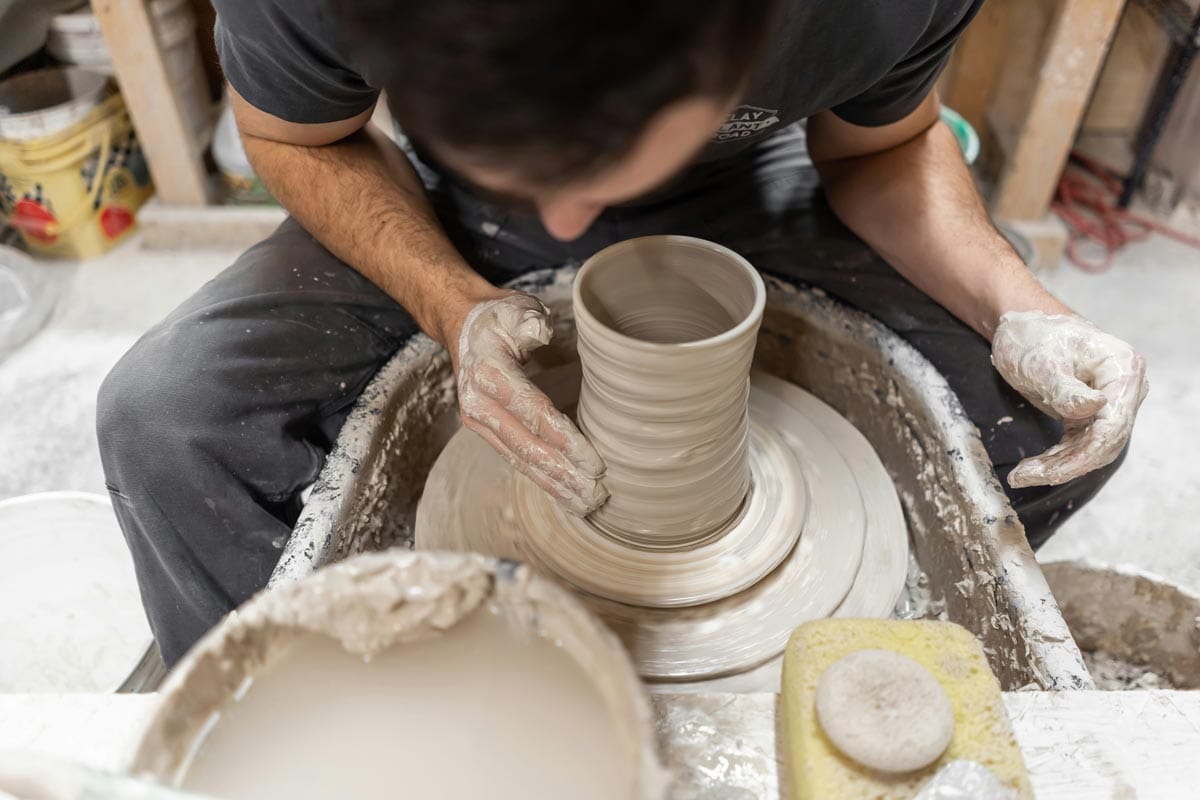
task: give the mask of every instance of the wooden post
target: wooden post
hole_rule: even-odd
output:
[[[167,71],[162,47],[154,31],[153,22],[145,0],[92,0],[92,7],[111,55],[115,74],[149,165],[158,196],[164,203],[178,205],[205,205],[209,198],[209,184],[200,146],[189,127],[177,93]]]
[[[1024,220],[1039,219],[1046,213],[1085,111],[1086,105],[1120,18],[1126,0],[1059,0],[1057,12],[1052,23],[1029,109],[1010,149],[993,198],[993,211],[1002,218]]]
[[[987,124],[986,117],[1010,41],[1009,36],[1009,21],[1011,10],[1004,0],[993,0],[984,4],[956,45],[945,79],[939,89],[943,102],[963,116],[982,137]]]

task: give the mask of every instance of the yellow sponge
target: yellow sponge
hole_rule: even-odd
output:
[[[980,644],[968,631],[952,622],[828,619],[808,623],[795,630],[785,652],[781,697],[787,777],[791,800],[910,800],[943,765],[962,758],[986,766],[1001,783],[1014,790],[1018,798],[1032,798],[1032,789],[1003,703],[999,684],[989,667]],[[865,649],[889,650],[907,656],[922,665],[940,682],[954,709],[954,732],[949,745],[939,760],[925,769],[898,775],[881,774],[861,766],[841,754],[822,732],[815,706],[816,688],[826,668],[848,654]]]

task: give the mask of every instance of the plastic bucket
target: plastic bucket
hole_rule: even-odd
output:
[[[951,129],[961,149],[964,159],[969,166],[974,164],[980,153],[980,140],[972,125],[958,113],[949,107],[942,106],[940,113],[941,120]]]
[[[98,21],[88,5],[79,9],[54,16],[50,23],[46,45],[50,54],[60,61],[83,66],[111,67],[111,56],[107,47]],[[186,0],[154,0],[149,5],[153,25],[164,46],[175,46],[193,30],[194,21]]]
[[[4,643],[0,650],[0,692],[38,693],[138,691],[145,675],[141,662],[152,637],[142,606],[132,560],[107,496],[80,492],[49,492],[21,496],[0,502],[0,630],[4,631]]]
[[[177,91],[189,128],[198,140],[204,140],[212,120],[212,102],[206,75],[195,35],[196,19],[187,0],[154,0],[149,5],[153,27],[163,52],[167,71]],[[112,59],[96,18],[88,6],[76,11],[57,15],[51,20],[46,49],[58,60],[112,74]]]
[[[99,255],[131,234],[135,228],[135,214],[152,191],[147,165],[120,94],[112,94],[76,122],[55,133],[34,139],[0,142],[0,216],[19,230],[30,251],[47,257],[90,258]]]
[[[46,137],[68,128],[86,117],[103,99],[108,89],[108,77],[90,70],[68,67],[39,70],[22,74],[0,83],[0,140],[26,141]]]

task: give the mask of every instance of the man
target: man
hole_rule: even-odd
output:
[[[463,420],[573,512],[583,515],[604,502],[603,465],[590,443],[525,380],[520,368],[547,313],[538,301],[496,287],[526,271],[582,260],[613,241],[655,233],[692,234],[724,243],[765,271],[818,288],[875,316],[915,346],[944,373],[976,425],[1035,547],[1104,483],[1123,450],[1146,387],[1143,360],[1127,345],[1095,328],[1045,292],[990,223],[949,131],[939,123],[935,81],[978,0],[761,0],[571,0],[216,0],[218,46],[248,157],[292,218],[137,342],[100,391],[99,434],[109,486],[134,558],[148,616],[169,665],[208,628],[265,583],[296,518],[302,490],[313,482],[346,414],[377,369],[420,328],[446,347],[454,360]],[[382,89],[412,146],[404,153],[366,124]]]

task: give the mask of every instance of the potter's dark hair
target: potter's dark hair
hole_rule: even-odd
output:
[[[729,98],[748,75],[771,25],[777,0],[328,0],[330,12],[356,59],[384,86],[392,113],[408,136],[437,152],[444,148],[476,163],[517,168],[531,181],[551,185],[585,175],[615,160],[629,148],[651,116],[669,102],[693,95]]]

